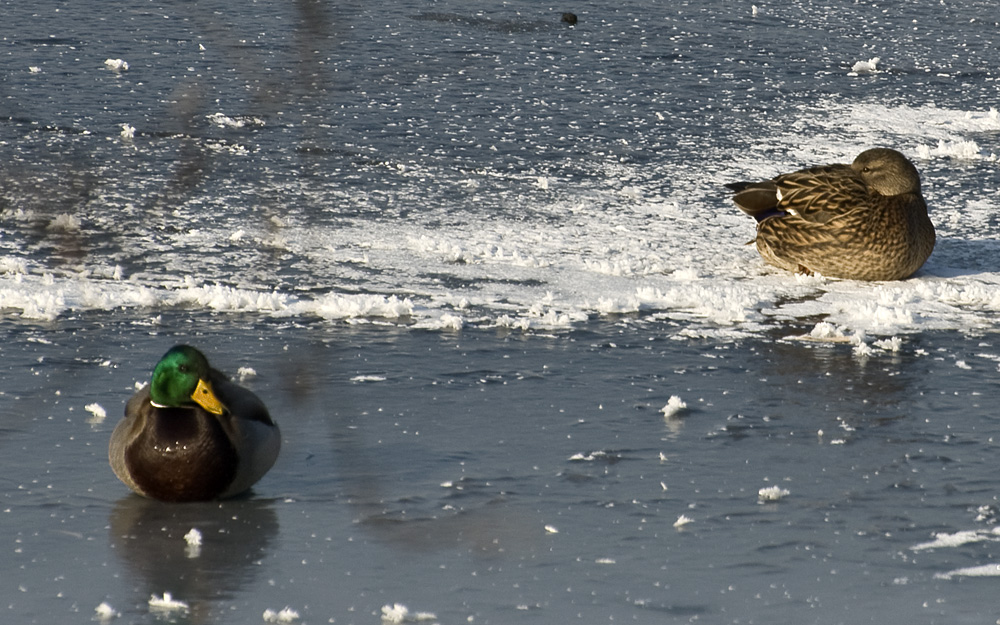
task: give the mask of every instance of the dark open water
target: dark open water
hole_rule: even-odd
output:
[[[82,6],[4,2],[0,60],[0,452],[4,457],[1,611],[16,623],[90,622],[102,602],[118,613],[111,622],[253,623],[288,605],[304,623],[375,623],[396,603],[439,623],[980,623],[997,621],[996,457],[1000,291],[998,24],[992,2],[797,2],[780,6],[694,2],[675,4],[404,3],[386,7],[300,1]],[[940,240],[934,256],[913,280],[877,285],[786,275],[769,269],[745,245],[753,230],[721,193],[722,182],[846,159],[872,144],[898,147],[918,163]],[[106,466],[107,440],[130,395],[170,344],[197,343],[222,370],[253,369],[244,382],[264,398],[284,430],[283,455],[248,498],[216,504],[170,506],[131,497]],[[157,613],[147,601],[167,591],[189,609]],[[182,537],[193,527],[204,534],[200,553],[190,553]],[[852,77],[853,64],[877,57],[877,74]],[[777,486],[788,494],[762,503],[759,490]],[[674,396],[687,407],[673,416],[660,412]],[[558,21],[564,9],[580,15],[574,28]],[[128,71],[109,70],[105,59],[124,59]],[[835,339],[819,342],[794,338],[811,332]]]

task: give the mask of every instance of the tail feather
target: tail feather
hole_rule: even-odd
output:
[[[784,214],[778,207],[778,193],[776,184],[772,181],[762,182],[738,182],[726,184],[726,187],[736,192],[732,199],[743,212],[753,217],[759,222],[767,218]]]

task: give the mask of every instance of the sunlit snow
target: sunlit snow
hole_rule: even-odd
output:
[[[379,319],[442,331],[491,326],[519,331],[566,329],[595,316],[642,314],[653,320],[684,320],[690,334],[738,337],[797,320],[821,318],[847,337],[862,331],[879,339],[927,330],[994,327],[1000,317],[1000,272],[968,264],[977,245],[989,246],[992,205],[949,193],[947,180],[935,181],[935,161],[996,160],[975,144],[977,133],[1000,131],[998,110],[974,111],[824,101],[800,116],[786,162],[770,162],[750,154],[723,170],[696,179],[666,163],[658,165],[677,187],[665,194],[646,188],[626,202],[592,190],[579,190],[553,176],[525,178],[524,185],[550,194],[549,203],[538,208],[551,218],[530,223],[500,218],[430,228],[435,212],[390,225],[378,220],[347,220],[327,229],[305,224],[294,210],[259,226],[245,221],[238,230],[202,221],[199,229],[174,235],[172,243],[140,238],[134,244],[174,265],[192,265],[200,270],[174,277],[169,273],[126,273],[114,259],[92,258],[83,266],[48,267],[10,247],[0,247],[0,306],[28,320],[50,321],[73,311],[131,309],[155,314],[158,309],[192,307],[226,313],[363,322]],[[934,254],[917,276],[902,282],[868,283],[794,275],[767,267],[746,243],[753,235],[753,225],[733,208],[720,188],[728,180],[769,176],[796,166],[849,159],[868,145],[902,143],[924,171],[926,194],[940,238]],[[233,273],[236,266],[274,246],[295,256],[304,270],[297,289],[271,287],[254,271]],[[64,214],[50,221],[50,229],[72,234],[92,227],[86,217]],[[225,255],[198,256],[199,248],[213,249],[226,240]],[[6,219],[35,219],[29,212],[7,211]],[[616,217],[609,220],[597,205],[611,202]],[[341,288],[358,280],[365,284],[363,293]],[[441,174],[426,169],[418,175],[433,177]],[[847,142],[835,136],[853,133]]]

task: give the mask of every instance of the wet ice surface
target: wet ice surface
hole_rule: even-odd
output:
[[[304,622],[379,623],[384,605],[435,614],[438,622],[818,622],[972,622],[992,609],[992,577],[999,562],[996,527],[994,382],[997,346],[991,339],[933,332],[910,338],[896,351],[860,356],[849,345],[754,339],[725,343],[654,336],[623,319],[552,337],[473,331],[454,333],[322,325],[304,328],[264,323],[236,330],[229,324],[196,317],[215,364],[232,370],[251,362],[258,373],[248,384],[268,400],[283,429],[285,447],[277,464],[247,498],[220,503],[169,506],[129,495],[106,465],[107,440],[135,383],[144,379],[156,353],[179,337],[163,329],[150,336],[127,323],[96,329],[83,320],[56,334],[5,325],[4,454],[5,575],[14,585],[5,598],[5,611],[22,622],[66,621],[106,603],[129,622],[256,622],[268,609],[275,620],[287,606]],[[688,407],[667,417],[660,409],[679,396]],[[98,420],[84,406],[97,400],[109,411]],[[192,529],[202,538],[191,550]]]
[[[0,112],[0,397],[5,561],[0,606],[16,622],[469,622],[978,623],[991,613],[998,565],[994,457],[1000,309],[998,56],[993,2],[955,6],[903,3],[718,7],[711,4],[583,3],[575,28],[533,3],[407,5],[310,9],[308,3],[251,3],[244,12],[208,3],[89,10],[8,2]],[[898,148],[916,161],[939,238],[933,256],[913,280],[878,285],[785,274],[765,267],[750,246],[754,226],[731,205],[722,184],[827,162],[844,162],[875,144]],[[170,345],[196,343],[219,366],[264,397],[284,432],[283,455],[249,498],[217,504],[170,506],[131,497],[106,466],[107,441],[126,401]]]

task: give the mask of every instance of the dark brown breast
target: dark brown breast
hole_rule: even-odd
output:
[[[236,477],[239,461],[238,455],[214,416],[199,408],[156,408],[147,404],[144,409],[150,411],[147,416],[150,424],[132,443],[125,452],[125,461],[136,484],[148,496],[165,501],[202,501],[214,499],[223,493]]]

